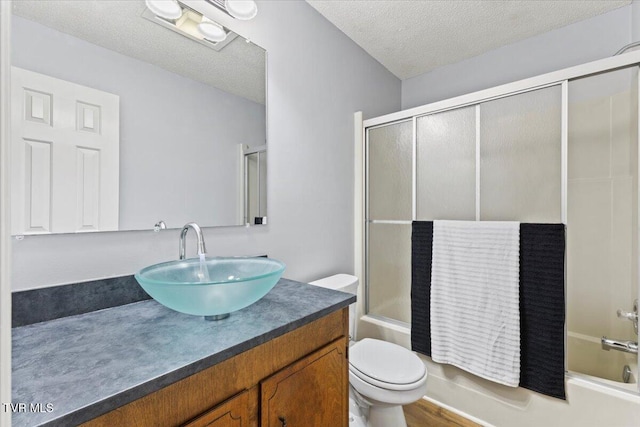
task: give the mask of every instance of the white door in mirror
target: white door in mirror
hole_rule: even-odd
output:
[[[119,96],[12,66],[11,85],[11,183],[12,235],[118,230],[119,201]]]

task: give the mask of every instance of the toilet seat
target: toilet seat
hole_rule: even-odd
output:
[[[426,367],[419,357],[403,347],[389,342],[366,338],[350,347],[349,354],[350,373],[361,380],[374,386],[389,390],[404,391],[419,388],[426,379]]]
[[[416,401],[426,394],[427,377],[427,373],[418,381],[412,384],[412,388],[404,390],[392,390],[386,387],[379,387],[367,381],[363,380],[354,373],[355,369],[349,369],[349,383],[357,393],[361,395],[364,400],[370,404],[381,406],[405,405]]]

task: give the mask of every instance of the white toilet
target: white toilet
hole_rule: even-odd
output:
[[[350,307],[349,333],[351,342],[349,350],[350,416],[350,427],[407,427],[402,406],[417,401],[426,394],[427,368],[417,355],[401,346],[389,342],[367,338],[354,343],[356,318],[354,303]],[[313,285],[356,294],[359,282],[357,277],[346,274],[338,274],[309,283]]]

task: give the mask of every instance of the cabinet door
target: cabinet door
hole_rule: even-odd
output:
[[[183,427],[245,427],[249,426],[250,411],[249,406],[249,392],[245,391],[219,405],[188,423]]]
[[[261,427],[307,427],[348,426],[348,370],[346,349],[347,345],[346,339],[343,338],[313,353],[261,382]]]

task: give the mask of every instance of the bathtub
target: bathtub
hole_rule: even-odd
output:
[[[453,366],[435,363],[428,356],[421,356],[427,367],[428,374],[426,399],[461,416],[469,419],[483,426],[513,426],[516,419],[518,427],[560,427],[573,426],[590,427],[613,426],[636,426],[640,417],[640,394],[634,391],[637,384],[620,382],[618,377],[613,380],[603,380],[584,374],[568,373],[566,381],[567,400],[557,399],[519,387],[514,388],[496,384],[463,371]],[[358,339],[369,337],[393,342],[407,348],[411,348],[411,335],[409,326],[365,315],[359,317],[358,328]],[[634,360],[634,355],[625,355]],[[639,377],[634,374],[634,382]]]
[[[620,365],[620,372],[615,371],[613,380],[602,379],[581,373],[567,372],[566,383],[567,400],[556,399],[522,388],[513,388],[493,383],[465,372],[453,366],[435,363],[428,356],[421,356],[427,367],[428,374],[426,399],[455,413],[484,426],[513,426],[516,419],[518,427],[561,427],[572,426],[591,427],[614,426],[619,427],[636,426],[640,415],[640,394],[635,392],[637,384],[621,382],[619,377],[624,364]],[[366,337],[382,339],[411,349],[409,326],[365,315],[358,318],[358,339]],[[636,370],[635,356],[615,351],[602,351],[615,359],[614,352],[621,354],[624,360],[635,361],[632,368]],[[599,346],[599,338],[586,341],[597,345],[589,346],[594,354]],[[634,375],[633,381],[637,381],[638,376]],[[584,344],[578,341],[571,344]]]
[[[600,341],[600,337],[593,337],[568,331],[567,336],[567,367],[570,374],[581,376],[590,376],[592,380],[611,386],[630,391],[638,391],[638,370],[637,355],[613,350],[603,350]],[[623,370],[626,365],[631,369],[631,375],[628,383],[623,382]]]

